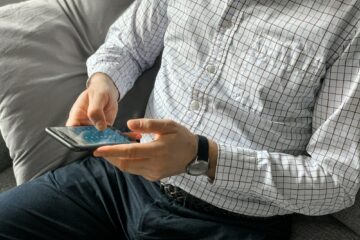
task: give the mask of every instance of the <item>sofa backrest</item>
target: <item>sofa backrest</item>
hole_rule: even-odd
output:
[[[1,133],[0,134],[0,172],[11,165],[11,159],[9,155],[9,152],[7,148]],[[3,0],[1,1],[0,2],[0,7],[4,6],[8,4],[12,4],[24,1],[27,1],[25,0]]]

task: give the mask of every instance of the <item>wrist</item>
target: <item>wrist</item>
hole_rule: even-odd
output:
[[[99,72],[94,74],[88,79],[88,80],[86,83],[86,88],[94,87],[95,89],[99,89],[99,85],[101,86],[105,85],[107,87],[105,87],[109,93],[112,99],[116,100],[117,102],[120,98],[120,93],[117,87],[111,78],[111,77],[104,73]]]

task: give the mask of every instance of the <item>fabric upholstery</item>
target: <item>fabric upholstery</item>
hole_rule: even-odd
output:
[[[9,167],[4,170],[0,171],[0,193],[9,189],[13,187],[14,187],[15,183],[15,177],[14,179],[13,168],[11,167]]]
[[[0,136],[0,172],[6,168],[10,166],[11,166],[11,160],[9,156],[8,150],[3,139],[1,135]]]
[[[20,2],[27,1],[25,0],[2,0],[0,3],[0,7],[3,6],[10,4],[14,4]]]
[[[318,217],[312,217],[306,216],[298,215],[293,218],[292,231],[292,235],[291,240],[360,240],[360,237],[350,230],[344,225],[338,221],[333,217],[331,215],[327,215]]]
[[[11,159],[9,155],[9,151],[8,150],[1,134],[0,132],[0,173],[6,168],[11,166]],[[0,7],[10,4],[19,3],[17,2],[26,1],[24,0],[4,0],[0,1]],[[2,186],[4,185],[3,181],[1,181],[2,177],[1,175],[0,178],[0,184],[1,182],[0,188],[0,189],[4,189],[3,188]],[[1,190],[0,191],[1,193]]]
[[[71,1],[61,0],[56,1],[48,0],[33,0],[5,6],[0,9],[0,34],[1,38],[0,51],[0,131],[9,149],[11,158],[13,159],[15,176],[19,184],[58,166],[78,158],[80,154],[74,154],[46,135],[44,128],[49,126],[64,125],[72,104],[83,89],[87,78],[85,62],[88,56],[94,52],[104,40],[108,27],[132,1],[128,0],[75,0]]]
[[[349,208],[334,214],[335,218],[339,220],[339,221],[347,226],[355,232],[360,236],[360,192],[358,192],[356,199],[355,204]]]

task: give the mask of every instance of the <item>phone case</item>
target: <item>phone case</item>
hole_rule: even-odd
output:
[[[80,146],[79,146],[66,136],[64,135],[60,136],[58,132],[53,131],[51,127],[49,128],[45,128],[45,131],[51,136],[67,147],[74,151],[78,152],[85,151],[90,151],[96,149],[94,148],[84,148]]]

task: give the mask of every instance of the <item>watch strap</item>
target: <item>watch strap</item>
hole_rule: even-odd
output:
[[[198,139],[198,147],[197,156],[197,160],[202,160],[208,162],[209,160],[209,146],[208,139],[205,137],[201,135],[197,135]]]
[[[186,169],[186,173],[193,176],[198,176],[206,174],[209,168],[209,143],[206,137],[199,135],[197,135],[198,139],[198,147],[197,154],[194,160],[193,160],[187,165]]]

